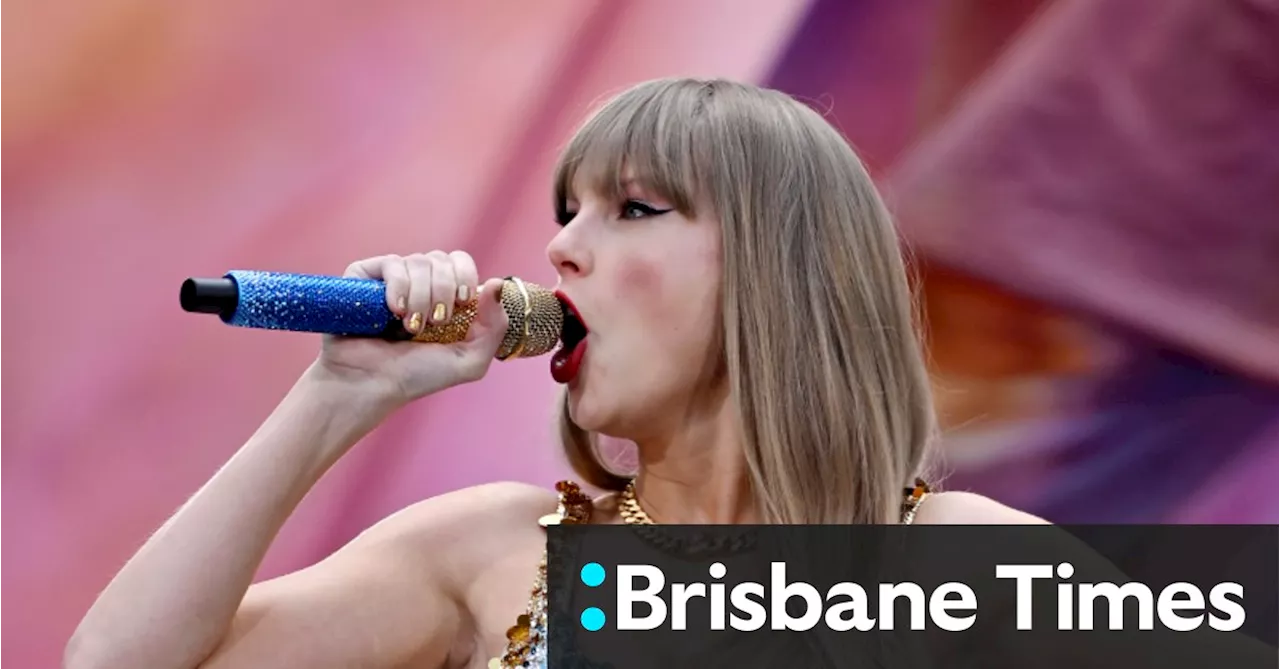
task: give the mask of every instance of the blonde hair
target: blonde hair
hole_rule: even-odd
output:
[[[897,521],[903,490],[920,472],[936,428],[928,376],[916,330],[911,291],[893,222],[863,165],[844,138],[814,110],[779,92],[725,80],[666,79],[642,83],[612,98],[585,122],[562,154],[555,175],[555,206],[563,208],[579,171],[594,191],[624,200],[620,185],[624,163],[635,178],[689,217],[706,204],[722,226],[722,317],[720,350],[731,396],[740,417],[743,449],[756,501],[765,522],[777,524],[885,523]],[[603,465],[595,436],[574,425],[562,400],[559,427],[568,461],[587,483],[606,490],[620,490],[629,480]]]

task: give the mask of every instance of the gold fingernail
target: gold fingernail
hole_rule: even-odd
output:
[[[423,315],[419,312],[415,312],[410,318],[407,326],[410,332],[417,334],[421,331],[423,324]]]
[[[446,305],[443,303],[438,303],[433,307],[432,320],[436,322],[440,322],[444,320],[446,309]]]
[[[460,285],[457,290],[457,301],[463,303],[467,302],[469,295],[469,289],[467,285]]]

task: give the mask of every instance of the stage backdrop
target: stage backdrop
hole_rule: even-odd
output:
[[[1057,521],[1276,522],[1277,266],[1276,4],[1263,1],[1142,0],[1053,2],[800,0],[308,3],[286,0],[193,3],[16,0],[6,3],[3,63],[3,311],[8,364],[3,369],[4,662],[54,667],[71,629],[117,568],[247,438],[317,352],[314,336],[236,330],[180,311],[176,292],[183,278],[245,268],[338,274],[351,260],[383,253],[462,248],[474,254],[483,273],[555,281],[542,249],[553,233],[549,167],[574,126],[599,98],[637,81],[667,75],[724,76],[781,87],[823,109],[860,149],[888,194],[914,251],[946,434],[946,487],[974,489]],[[568,472],[551,439],[552,384],[543,359],[497,365],[485,382],[447,391],[393,417],[333,470],[291,519],[261,570],[266,577],[313,562],[383,516],[424,496],[507,478],[548,486]]]

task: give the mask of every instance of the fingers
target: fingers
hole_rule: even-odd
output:
[[[390,259],[398,259],[400,256],[392,255],[383,255],[354,262],[348,266],[343,275],[344,277],[381,279],[381,270],[383,263]]]
[[[468,254],[458,251],[448,254],[441,251],[433,251],[426,254],[416,254],[407,258],[405,263],[409,273],[409,318],[405,327],[414,333],[421,332],[423,326],[445,324],[452,319],[456,307],[472,298],[476,293],[477,273],[474,262]],[[416,322],[414,314],[421,314]],[[422,326],[414,328],[418,323]]]
[[[427,255],[431,262],[430,307],[428,322],[433,325],[437,325],[447,322],[452,316],[458,286],[455,268],[449,256],[439,251],[434,251]]]
[[[501,296],[504,280],[500,278],[494,278],[485,282],[479,289],[479,295],[476,319],[468,334],[468,339],[473,341],[482,340],[482,347],[491,344],[495,352],[507,327],[507,316],[501,302]]]
[[[433,306],[432,285],[433,264],[431,258],[426,254],[414,254],[405,258],[405,263],[408,271],[410,284],[408,295],[408,316],[405,321],[405,327],[411,333],[415,334],[420,333],[427,324]]]
[[[386,296],[387,304],[394,314],[402,318],[406,317],[408,312],[408,298],[410,286],[410,280],[407,267],[403,258],[395,256],[386,261],[381,267],[382,278],[386,286]]]
[[[457,284],[455,301],[459,304],[464,304],[475,297],[479,281],[477,268],[470,255],[462,251],[453,251],[449,256],[453,264]]]
[[[409,278],[404,259],[397,255],[384,255],[355,262],[348,266],[343,276],[347,277],[382,280],[386,285],[386,302],[389,309],[398,316],[402,317],[406,316],[409,287]]]
[[[410,333],[419,334],[426,327],[447,322],[453,317],[456,306],[476,298],[479,292],[478,272],[474,261],[469,254],[458,250],[447,254],[439,250],[410,256],[384,255],[355,262],[348,267],[343,276],[381,280],[386,284],[387,307],[404,321],[404,326]]]
[[[467,353],[463,370],[464,380],[474,381],[483,377],[492,363],[497,352],[501,345],[507,328],[508,318],[501,302],[503,279],[495,278],[486,282],[477,289],[477,315],[468,332],[463,346]]]

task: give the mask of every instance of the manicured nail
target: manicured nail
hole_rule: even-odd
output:
[[[438,303],[433,307],[432,320],[438,323],[443,321],[446,313],[446,305],[443,303]]]
[[[422,330],[423,324],[423,317],[420,312],[416,312],[410,317],[407,328],[410,332],[416,334]]]
[[[397,309],[398,313],[403,315],[407,309],[407,298],[404,296],[400,296],[397,301]]]
[[[457,292],[457,302],[464,303],[468,301],[469,293],[469,288],[466,284],[458,286]]]

